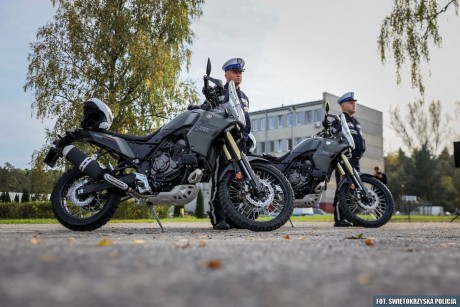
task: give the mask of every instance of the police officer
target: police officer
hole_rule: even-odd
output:
[[[242,104],[245,115],[246,123],[244,131],[244,136],[239,145],[241,150],[246,152],[246,141],[248,140],[248,136],[251,130],[251,124],[248,112],[249,108],[249,100],[245,93],[239,87],[242,82],[245,62],[240,58],[232,58],[224,63],[222,67],[225,73],[226,85],[225,83],[223,96],[226,96],[228,89],[228,84],[230,81],[234,81],[238,96]],[[211,197],[209,203],[211,211],[210,210],[211,222],[214,229],[221,230],[226,230],[230,229],[232,224],[230,221],[226,221],[226,217],[219,199],[218,180],[219,175],[225,166],[222,157],[217,162],[214,173],[211,179],[212,188],[211,189]]]
[[[360,170],[360,160],[364,153],[366,149],[365,139],[364,139],[360,123],[353,115],[355,114],[356,110],[356,101],[357,101],[354,97],[354,92],[348,92],[341,96],[337,101],[341,108],[344,114],[350,131],[354,140],[355,148],[352,152],[352,156],[349,160],[351,166],[359,172]],[[338,200],[337,194],[334,200],[334,221],[335,219],[334,227],[347,227],[354,225],[348,221],[344,218],[339,206],[337,206]],[[336,181],[338,185],[340,179],[340,175],[336,170]]]

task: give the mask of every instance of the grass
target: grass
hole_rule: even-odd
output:
[[[406,215],[400,215],[396,216],[393,216],[390,222],[450,222],[453,218],[453,216],[417,216],[411,215],[410,217]],[[0,219],[0,224],[58,224],[57,219]],[[333,222],[333,215],[316,215],[312,216],[294,216],[290,218],[294,222]],[[206,222],[210,220],[207,218],[199,219],[192,216],[186,216],[182,218],[167,218],[161,219],[161,223],[178,222]],[[112,219],[109,223],[157,223],[153,218],[149,219]],[[453,222],[460,223],[460,217]]]

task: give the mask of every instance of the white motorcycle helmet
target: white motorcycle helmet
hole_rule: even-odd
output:
[[[85,101],[83,118],[81,122],[82,128],[86,130],[99,131],[103,131],[107,130],[111,127],[113,120],[113,114],[110,108],[103,102],[97,98],[91,98]]]

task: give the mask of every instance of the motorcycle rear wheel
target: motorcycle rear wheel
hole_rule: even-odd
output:
[[[256,195],[249,187],[249,184],[243,179],[237,180],[233,172],[228,172],[221,181],[219,187],[219,196],[227,218],[240,227],[254,231],[271,231],[279,228],[285,224],[289,219],[293,210],[293,192],[291,186],[283,174],[273,166],[264,163],[256,162],[252,162],[251,166],[254,172],[259,178],[263,187],[263,191],[260,195]]]
[[[360,226],[368,228],[375,228],[380,227],[387,223],[391,218],[394,212],[394,201],[391,193],[385,185],[377,179],[371,176],[362,176],[361,179],[363,183],[367,188],[369,192],[369,197],[368,201],[364,201],[357,191],[357,189],[350,189],[348,184],[344,184],[338,193],[339,199],[339,204],[345,218],[356,226]]]
[[[82,197],[77,195],[77,191],[85,185],[94,182],[91,178],[81,172],[77,168],[73,168],[65,173],[58,181],[51,196],[51,201],[54,214],[57,219],[62,225],[71,230],[78,231],[91,231],[99,228],[106,224],[115,213],[120,202],[122,192],[119,189],[113,188],[101,191]]]

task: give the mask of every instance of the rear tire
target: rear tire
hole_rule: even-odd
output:
[[[282,173],[274,167],[268,164],[257,162],[252,162],[251,166],[254,172],[259,178],[264,189],[262,195],[254,195],[245,180],[236,180],[234,172],[228,172],[221,181],[219,187],[219,193],[220,199],[227,217],[229,219],[240,228],[248,229],[254,231],[271,231],[279,228],[285,224],[289,219],[293,210],[293,192],[291,186],[288,181]]]
[[[101,191],[82,197],[77,196],[77,190],[85,185],[94,182],[91,178],[80,172],[76,167],[66,172],[58,181],[54,189],[51,197],[51,201],[54,214],[57,219],[62,225],[71,230],[78,231],[91,231],[99,228],[106,224],[115,213],[118,207],[122,194],[121,190],[114,188]]]
[[[338,193],[339,199],[339,205],[346,219],[351,222],[356,226],[360,226],[368,228],[376,228],[384,225],[390,220],[394,212],[394,201],[391,193],[385,185],[377,179],[371,176],[362,176],[361,180],[369,191],[369,201],[365,202],[359,196],[356,190],[351,190],[348,184],[344,184]]]

